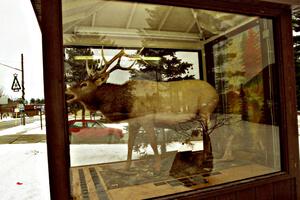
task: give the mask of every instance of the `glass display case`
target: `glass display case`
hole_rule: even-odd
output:
[[[82,199],[96,197],[107,199],[143,199],[200,189],[268,174],[281,171],[279,107],[278,73],[274,45],[272,20],[256,16],[249,16],[209,10],[121,1],[78,1],[78,6],[72,7],[70,1],[63,1],[62,7],[63,15],[64,73],[68,116],[71,166],[70,171],[71,196],[75,199]]]

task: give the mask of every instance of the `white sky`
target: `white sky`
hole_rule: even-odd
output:
[[[176,56],[180,59],[182,59],[182,62],[187,62],[193,64],[193,69],[190,69],[189,72],[190,75],[195,75],[195,79],[199,79],[200,74],[199,73],[199,67],[198,52],[179,51],[174,55]],[[122,84],[129,80],[130,76],[130,75],[128,71],[123,71],[119,70],[114,72],[110,75],[110,76],[107,82],[111,83]],[[105,51],[104,49],[104,54],[107,60],[109,60],[121,50],[115,49],[117,50],[112,49],[108,50],[107,48]],[[123,60],[123,64],[121,60],[121,65],[124,66],[129,66],[133,63],[130,61]],[[95,56],[100,58],[101,54],[100,49],[94,49],[94,54]],[[136,50],[125,50],[126,53],[130,55],[131,54],[136,54]]]
[[[25,97],[28,101],[32,98],[44,98],[43,85],[43,76],[42,53],[41,34],[38,23],[31,5],[30,0],[2,0],[0,4],[0,22],[1,26],[0,31],[0,63],[2,63],[17,68],[21,69],[21,53],[25,54],[24,55],[25,87]],[[21,85],[21,73],[15,70],[0,65],[0,88],[2,88],[7,96],[11,98],[21,98],[21,91],[17,92],[13,92],[11,88],[14,73],[18,73],[18,79]]]

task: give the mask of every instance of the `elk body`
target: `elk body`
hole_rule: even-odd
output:
[[[128,122],[128,130],[129,134],[128,145],[127,168],[131,165],[132,152],[136,135],[141,127],[144,129],[148,137],[155,156],[155,161],[154,170],[160,171],[160,157],[158,152],[155,131],[155,127],[171,127],[197,118],[205,120],[209,120],[209,116],[214,110],[218,102],[218,96],[216,91],[211,85],[204,81],[198,80],[186,80],[170,82],[160,82],[141,80],[131,80],[121,85],[116,84],[106,83],[109,75],[115,69],[125,69],[119,65],[121,56],[125,54],[124,52],[117,58],[118,54],[109,62],[105,61],[105,65],[102,70],[84,81],[68,88],[66,94],[72,97],[66,101],[70,103],[78,101],[87,109],[91,111],[100,111],[110,122],[119,122],[124,121]],[[119,58],[118,63],[110,70],[106,71],[113,61]]]

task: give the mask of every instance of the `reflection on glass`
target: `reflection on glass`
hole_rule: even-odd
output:
[[[278,138],[279,130],[278,123],[277,118],[275,92],[272,84],[274,60],[274,55],[269,52],[274,52],[273,47],[269,42],[272,40],[272,36],[267,37],[261,34],[263,27],[270,25],[270,21],[266,20],[256,20],[241,28],[238,32],[231,35],[220,41],[211,42],[213,57],[214,82],[220,96],[220,111],[230,115],[230,126],[225,126],[215,131],[223,134],[214,134],[217,140],[221,140],[217,137],[224,137],[229,138],[226,145],[220,145],[215,150],[219,153],[223,154],[222,159],[227,160],[231,160],[239,156],[243,157],[248,156],[249,160],[255,160],[260,163],[270,165],[276,169],[280,169],[279,152],[275,152],[274,147],[278,148],[279,144]],[[247,156],[242,153],[246,151],[250,153]],[[271,34],[270,30],[266,29],[265,32]],[[240,144],[233,146],[233,142]],[[267,46],[265,42],[269,43]]]
[[[141,199],[186,191],[271,173],[280,170],[278,108],[274,78],[274,51],[272,33],[272,21],[253,17],[195,9],[113,1],[82,2],[80,6],[67,1],[63,5],[63,14],[65,53],[65,72],[66,96],[68,107],[71,159],[71,177],[72,197],[79,198],[96,196],[111,199]],[[78,20],[74,17],[75,13],[92,13]],[[108,14],[113,11],[119,13],[117,19]]]

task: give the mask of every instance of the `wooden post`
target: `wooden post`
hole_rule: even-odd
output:
[[[42,125],[43,127],[42,120],[42,111],[41,107],[39,111],[40,115],[40,125],[42,131]]]

